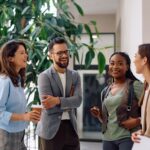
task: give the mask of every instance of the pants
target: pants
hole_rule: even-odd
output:
[[[0,150],[27,150],[27,149],[24,143],[24,136],[25,132],[24,131],[15,133],[10,133],[2,129],[0,129]]]
[[[70,121],[71,120],[64,120],[62,121],[61,122],[60,127],[57,133],[53,139],[49,140],[44,139],[40,137],[40,150],[80,150],[80,147],[78,135],[76,133]]]
[[[103,141],[103,150],[131,150],[133,145],[133,143],[130,138],[124,138],[124,139],[113,141]]]

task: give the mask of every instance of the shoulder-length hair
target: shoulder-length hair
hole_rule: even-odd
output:
[[[21,44],[25,49],[26,51],[26,46],[24,42],[19,40],[18,41],[14,40],[12,40],[4,44],[0,50],[0,74],[6,75],[6,76],[10,77],[11,80],[14,86],[18,87],[19,85],[19,78],[21,78],[21,86],[24,87],[25,77],[25,68],[20,69],[20,70],[21,71],[17,72],[14,64],[9,61],[10,57],[16,56],[15,55],[15,54]]]

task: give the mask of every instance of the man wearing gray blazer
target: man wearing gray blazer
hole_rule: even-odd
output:
[[[42,104],[44,108],[41,115],[41,119],[37,125],[36,133],[39,137],[40,141],[40,150],[80,150],[79,137],[78,139],[77,131],[76,112],[75,114],[76,108],[80,107],[82,97],[81,96],[81,83],[79,74],[76,71],[67,69],[69,61],[69,55],[68,46],[66,40],[60,37],[57,37],[50,42],[49,47],[50,58],[53,62],[52,66],[40,74],[38,78],[38,87],[40,99]]]

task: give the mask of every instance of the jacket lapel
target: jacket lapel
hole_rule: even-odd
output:
[[[53,66],[52,69],[52,75],[55,81],[59,88],[61,92],[62,97],[64,95],[63,92],[63,88],[60,78],[58,74],[54,68]]]
[[[70,70],[66,70],[66,94],[65,92],[67,98],[68,97],[70,96],[71,87],[73,86],[72,79],[72,72]]]

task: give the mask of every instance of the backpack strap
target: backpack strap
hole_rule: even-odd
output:
[[[128,98],[127,111],[131,111],[132,104],[135,97],[134,90],[134,86],[133,85],[134,81],[130,81],[129,83],[129,87],[128,91],[129,89]],[[104,100],[108,95],[111,89],[111,86],[109,85],[107,86],[106,86],[102,92],[101,96],[101,100],[103,103]]]
[[[133,83],[135,81],[130,81],[129,86],[129,90],[128,88],[129,91],[128,98],[127,111],[131,111],[132,104],[135,96],[134,92],[134,88]]]
[[[103,89],[103,90],[101,94],[101,100],[103,103],[104,100],[108,95],[111,89],[111,86],[109,85],[107,86]]]

